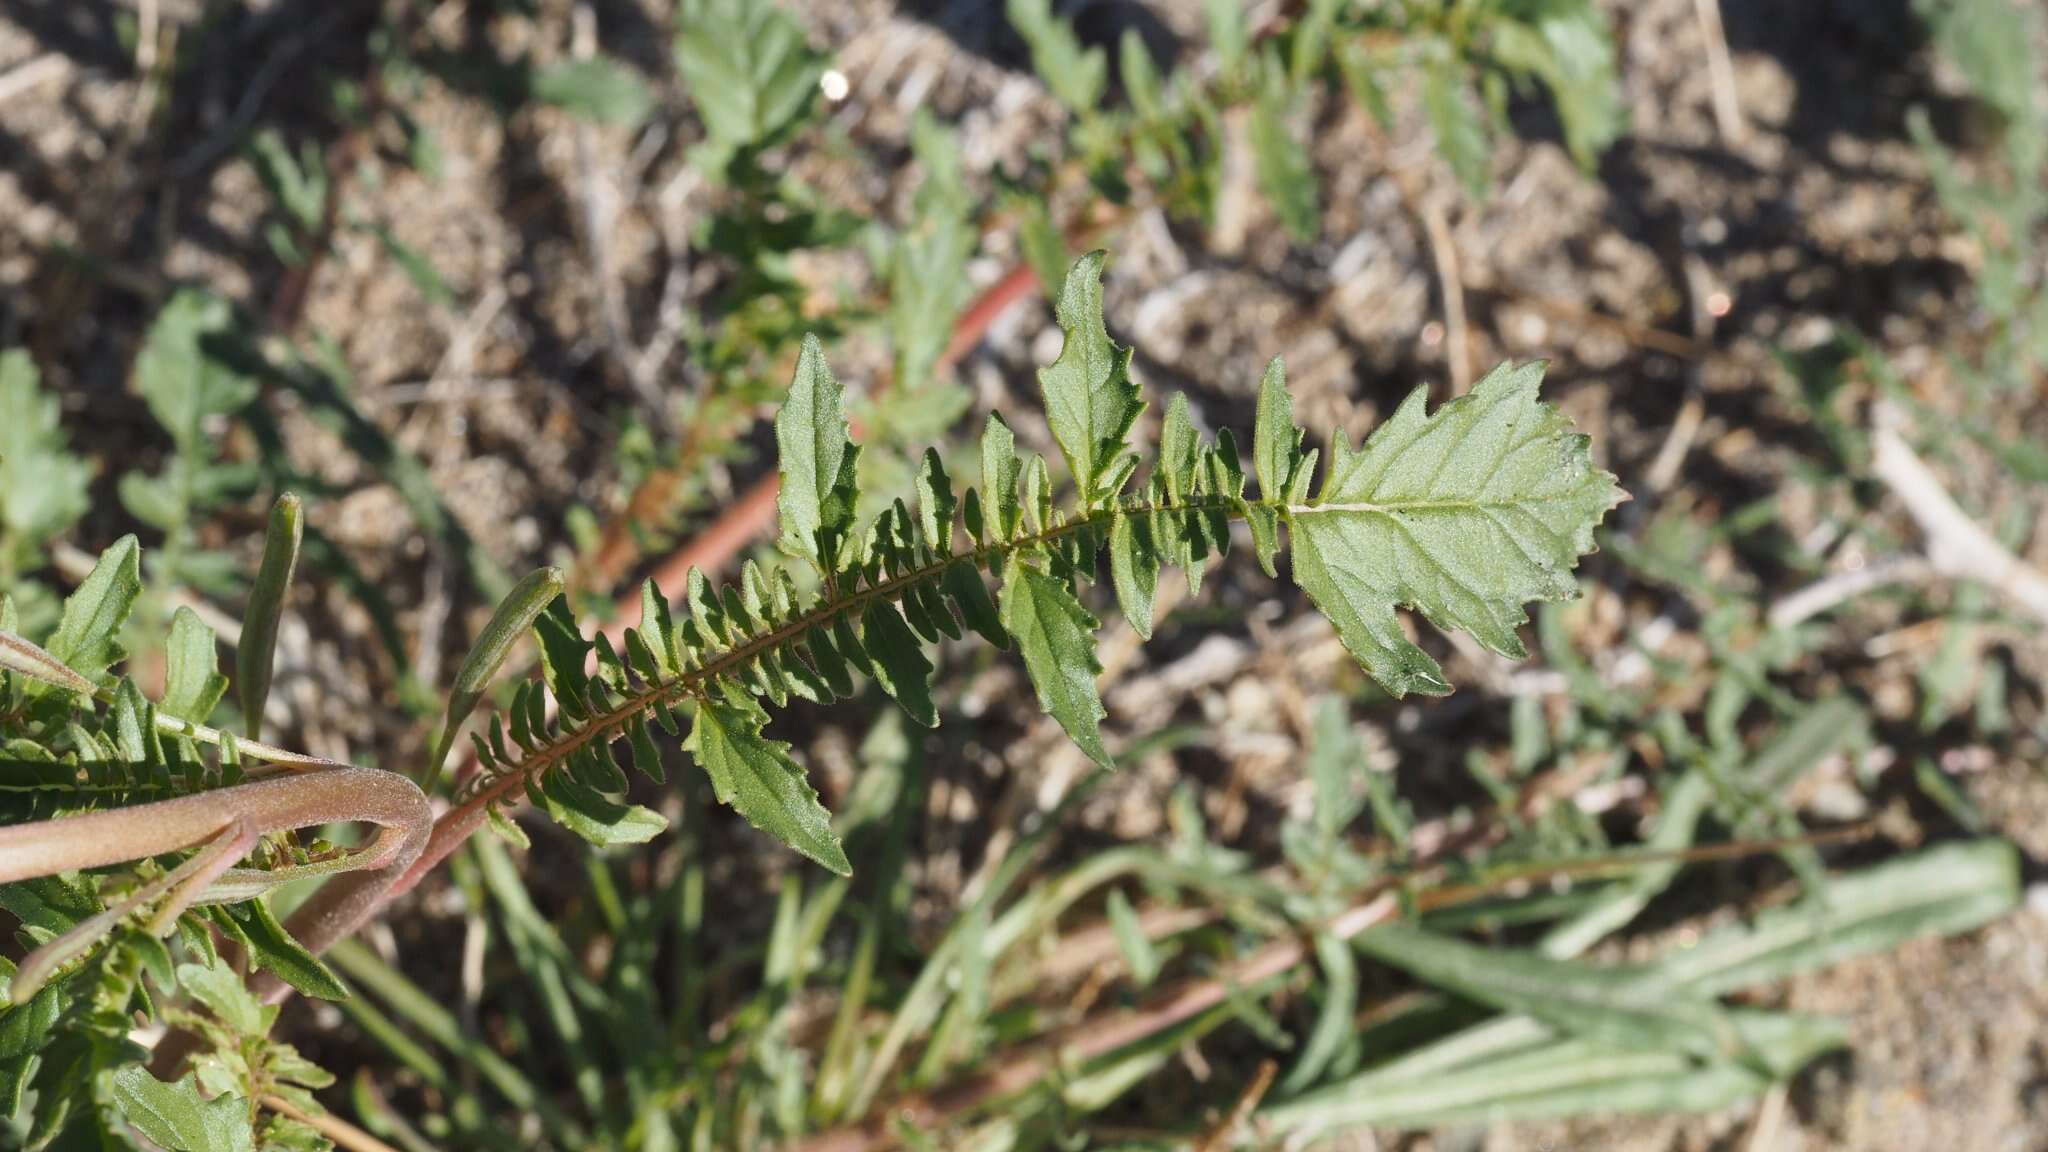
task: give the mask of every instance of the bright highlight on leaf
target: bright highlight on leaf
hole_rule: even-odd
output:
[[[559,598],[536,621],[554,713],[536,684],[516,689],[508,720],[475,739],[492,800],[519,785],[580,835],[601,843],[643,839],[660,826],[652,812],[620,802],[627,783],[612,750],[657,780],[666,774],[654,729],[679,737],[685,709],[696,713],[683,747],[712,780],[716,794],[754,824],[835,872],[849,869],[827,813],[786,745],[767,736],[770,706],[847,697],[864,675],[924,727],[942,717],[926,645],[972,632],[1018,650],[1042,706],[1094,762],[1108,768],[1092,614],[1075,590],[1096,576],[1106,549],[1114,595],[1139,633],[1149,633],[1160,572],[1179,565],[1194,588],[1209,562],[1229,554],[1235,522],[1243,521],[1268,572],[1291,546],[1293,573],[1370,675],[1395,694],[1449,690],[1437,663],[1404,634],[1396,609],[1414,609],[1440,628],[1465,630],[1494,651],[1517,656],[1525,603],[1573,595],[1572,571],[1603,514],[1622,497],[1611,476],[1592,467],[1584,437],[1536,397],[1541,365],[1502,366],[1465,396],[1429,414],[1420,390],[1358,451],[1336,441],[1318,491],[1318,451],[1305,450],[1277,360],[1262,379],[1250,449],[1256,494],[1228,430],[1205,443],[1180,396],[1168,404],[1158,454],[1145,476],[1129,433],[1142,408],[1127,351],[1110,340],[1102,312],[1102,252],[1075,263],[1057,301],[1065,341],[1058,359],[1040,373],[1050,431],[1068,465],[1061,478],[1040,457],[1022,458],[1010,424],[991,413],[980,440],[981,488],[956,492],[936,452],[915,473],[916,510],[896,501],[863,528],[853,518],[860,497],[842,392],[816,340],[806,340],[777,428],[782,550],[823,577],[815,593],[788,574],[749,564],[736,584],[718,589],[692,572],[679,616],[650,584],[639,623],[618,647],[589,643]],[[956,521],[967,533],[965,550],[955,550]]]

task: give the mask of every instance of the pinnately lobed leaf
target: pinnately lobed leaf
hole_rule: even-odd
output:
[[[859,494],[842,393],[815,339],[806,341],[776,432],[781,458],[781,548],[823,577],[818,591],[752,563],[725,589],[692,571],[680,615],[652,588],[622,647],[585,641],[562,600],[537,617],[546,677],[560,714],[551,719],[537,690],[515,697],[509,733],[496,726],[475,738],[487,780],[511,778],[583,835],[605,842],[646,837],[657,825],[614,799],[627,787],[610,750],[622,741],[633,764],[657,781],[665,777],[652,726],[678,734],[677,712],[695,711],[685,749],[710,778],[717,795],[755,825],[836,872],[848,867],[827,813],[785,744],[766,738],[767,704],[845,698],[865,676],[924,727],[941,721],[927,646],[971,631],[1020,653],[1041,705],[1093,761],[1107,768],[1092,612],[1075,593],[1109,552],[1113,591],[1138,633],[1149,634],[1158,576],[1179,565],[1195,592],[1206,566],[1231,551],[1235,521],[1246,521],[1261,566],[1274,575],[1289,547],[1294,576],[1372,677],[1393,693],[1448,691],[1438,665],[1404,633],[1397,609],[1417,610],[1440,628],[1465,630],[1494,651],[1517,656],[1525,603],[1574,594],[1573,569],[1601,518],[1623,495],[1561,414],[1536,400],[1542,365],[1504,366],[1432,414],[1420,389],[1360,450],[1335,441],[1317,491],[1320,451],[1305,450],[1278,361],[1264,373],[1249,450],[1256,494],[1229,429],[1206,439],[1182,396],[1167,405],[1156,459],[1145,476],[1127,437],[1143,403],[1103,319],[1100,252],[1073,265],[1056,309],[1065,338],[1058,360],[1040,373],[1050,430],[1071,468],[1072,492],[1048,474],[1043,457],[1020,458],[1011,425],[991,412],[980,439],[981,488],[956,492],[938,455],[928,454],[916,480],[916,509],[895,501],[865,527],[853,522]],[[966,548],[955,550],[955,522],[965,529]]]

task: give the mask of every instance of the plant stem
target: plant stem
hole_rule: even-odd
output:
[[[330,1113],[315,1114],[307,1113],[283,1098],[273,1095],[265,1095],[259,1100],[264,1108],[316,1130],[338,1147],[351,1152],[399,1152],[394,1147]]]

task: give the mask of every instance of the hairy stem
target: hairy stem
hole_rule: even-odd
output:
[[[277,776],[127,808],[109,809],[0,829],[0,885],[65,871],[114,865],[208,845],[207,850],[187,862],[193,872],[176,871],[101,917],[95,917],[26,958],[10,993],[17,1002],[67,959],[145,902],[167,897],[150,922],[157,929],[167,928],[186,907],[206,900],[208,887],[217,879],[244,896],[305,872],[354,870],[363,880],[353,886],[369,900],[391,884],[426,847],[433,819],[424,794],[409,779],[390,772],[342,765],[289,776]],[[335,822],[375,824],[379,831],[369,844],[336,860],[272,874],[230,867],[265,835]]]

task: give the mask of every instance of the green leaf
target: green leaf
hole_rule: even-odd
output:
[[[210,1100],[201,1095],[195,1076],[190,1075],[170,1085],[157,1080],[138,1063],[118,1069],[112,1076],[112,1096],[123,1117],[148,1139],[170,1152],[248,1152],[254,1148],[248,1102],[228,1095]]]
[[[964,185],[958,145],[952,134],[921,108],[912,122],[912,147],[924,174],[915,196],[914,223],[898,240],[890,262],[889,326],[895,361],[895,388],[917,392],[929,381],[935,365],[953,335],[954,321],[967,295],[960,290],[978,235],[969,218],[973,205]]]
[[[788,745],[762,736],[763,717],[751,702],[743,699],[724,702],[707,701],[698,706],[692,731],[684,746],[710,778],[718,799],[734,808],[750,823],[838,875],[850,875],[852,870],[837,836],[832,832],[830,815],[819,802],[802,769],[788,754]]]
[[[66,599],[58,630],[46,647],[51,656],[89,680],[100,684],[111,666],[125,656],[117,638],[141,590],[139,574],[139,545],[133,535],[123,537],[103,552],[85,581]]]
[[[552,819],[597,848],[646,843],[667,829],[667,819],[645,806],[620,804],[559,771],[537,790],[540,804]]]
[[[175,611],[167,643],[165,684],[159,710],[166,714],[197,723],[205,723],[228,686],[228,679],[220,673],[216,635],[191,608],[181,606]]]
[[[1570,1039],[1545,1044],[1498,1059],[1466,1062],[1425,1076],[1395,1075],[1392,1068],[1349,1078],[1261,1112],[1261,1121],[1271,1133],[1305,1137],[1373,1125],[1412,1128],[1476,1125],[1597,1113],[1606,1114],[1715,1113],[1763,1092],[1771,1082],[1749,1066],[1730,1061],[1702,1063],[1680,1053],[1621,1050],[1597,1041]],[[1782,1062],[1804,1062],[1847,1041],[1839,1025],[1812,1017],[1756,1016],[1750,1027],[1760,1042],[1781,1053]]]
[[[1112,889],[1107,899],[1106,910],[1113,936],[1136,985],[1141,988],[1148,987],[1157,978],[1163,963],[1156,949],[1145,933],[1141,921],[1121,889]]]
[[[278,920],[266,900],[255,899],[236,906],[233,911],[255,967],[270,971],[299,992],[322,1000],[343,1001],[349,998],[348,989],[322,961],[290,934]]]
[[[878,684],[899,703],[913,720],[928,728],[938,726],[938,719],[930,688],[933,666],[923,652],[920,642],[896,608],[882,600],[873,600],[863,611],[861,625],[861,643],[872,665],[872,672]]]
[[[1015,537],[1021,521],[1022,504],[1017,491],[1022,467],[1016,455],[1014,434],[999,414],[991,412],[985,425],[980,444],[983,485],[982,494],[987,503],[986,514],[989,518],[989,535],[993,540],[1006,541]]]
[[[1077,115],[1093,114],[1106,87],[1107,60],[1100,48],[1083,48],[1069,24],[1054,15],[1050,0],[1008,0],[1006,10],[1009,22],[1028,46],[1035,71],[1055,98]]]
[[[42,395],[34,362],[26,351],[17,349],[0,353],[0,530],[21,553],[15,562],[24,567],[41,564],[40,548],[48,541],[67,531],[88,510],[91,467],[68,452],[56,398]]]
[[[1135,632],[1143,639],[1149,639],[1152,633],[1159,559],[1156,543],[1150,540],[1152,525],[1149,517],[1129,515],[1120,511],[1113,516],[1109,538],[1112,581],[1122,613]]]
[[[1101,273],[1107,254],[1099,250],[1083,256],[1069,272],[1056,305],[1056,320],[1065,337],[1057,361],[1038,372],[1050,428],[1069,466],[1084,507],[1091,508],[1116,494],[1101,483],[1126,453],[1126,435],[1144,406],[1129,375],[1130,349],[1117,347],[1109,338],[1103,320]]]
[[[1489,50],[1494,60],[1514,73],[1535,75],[1549,89],[1570,154],[1583,167],[1590,168],[1604,149],[1627,127],[1608,16],[1590,2],[1537,5],[1533,25],[1524,25],[1510,19],[1497,22]]]
[[[404,242],[390,227],[379,224],[369,228],[385,254],[396,264],[416,290],[429,304],[443,308],[452,307],[456,301],[456,295],[427,253]]]
[[[1296,501],[1306,494],[1296,492],[1298,478],[1305,482],[1314,465],[1316,453],[1303,453],[1301,446],[1304,434],[1293,422],[1290,395],[1286,387],[1284,365],[1276,356],[1268,365],[1262,378],[1256,407],[1253,437],[1253,462],[1261,496],[1272,501]]]
[[[1520,1013],[1566,1032],[1630,1049],[1681,1051],[1700,1058],[1770,1061],[1771,1051],[1754,1047],[1743,1014],[1727,1011],[1703,995],[1680,995],[1662,982],[1643,980],[1637,970],[1603,968],[1516,951],[1483,947],[1404,923],[1391,923],[1360,934],[1353,943],[1360,951],[1429,983],[1502,1010]],[[1772,1067],[1773,1076],[1788,1075],[1797,1068]]]
[[[1572,598],[1577,557],[1593,548],[1593,528],[1624,496],[1611,475],[1592,466],[1585,439],[1560,412],[1536,400],[1542,364],[1503,365],[1481,379],[1472,392],[1427,415],[1425,390],[1418,389],[1357,453],[1339,437],[1323,488],[1312,502],[1286,509],[1296,582],[1309,594],[1368,673],[1391,693],[1443,694],[1450,689],[1435,661],[1403,636],[1395,607],[1417,609],[1438,628],[1464,630],[1491,650],[1519,659],[1525,652],[1516,632],[1528,601]]]
[[[1357,1029],[1354,1019],[1358,993],[1358,978],[1353,951],[1347,942],[1327,933],[1317,933],[1313,940],[1314,952],[1323,978],[1321,983],[1322,1003],[1308,1039],[1296,1061],[1279,1083],[1282,1095],[1295,1094],[1316,1083]]]
[[[1321,214],[1317,200],[1317,186],[1311,158],[1293,126],[1296,93],[1276,52],[1268,52],[1264,59],[1260,88],[1250,110],[1247,126],[1255,180],[1283,226],[1298,244],[1311,244],[1320,232]]]
[[[1672,953],[1653,968],[1659,983],[1702,995],[1717,995],[1770,982],[1855,956],[1890,951],[1909,939],[1971,931],[2016,908],[2021,898],[2018,855],[2010,842],[1987,840],[1944,845],[1828,881],[1824,889],[1799,904],[1765,911],[1750,924],[1734,926],[1709,935],[1692,948]]]
[[[632,127],[644,121],[655,101],[645,81],[622,61],[601,57],[561,62],[538,71],[532,78],[531,95],[539,102],[560,108],[581,120]]]
[[[246,606],[237,650],[235,678],[245,729],[251,738],[259,739],[274,667],[274,651],[279,626],[299,552],[303,525],[301,502],[295,494],[285,493],[276,500],[269,517],[262,560]]]
[[[1204,0],[1203,5],[1210,44],[1215,54],[1219,71],[1226,76],[1233,75],[1246,66],[1250,58],[1251,38],[1244,5],[1240,0]]]
[[[1103,768],[1114,767],[1099,735],[1099,721],[1106,715],[1093,679],[1101,670],[1096,658],[1093,631],[1099,624],[1075,598],[1067,582],[1044,572],[1013,555],[1006,564],[999,599],[1004,626],[1019,648],[1043,708],[1052,715],[1087,756]]]
[[[1463,76],[1452,63],[1439,61],[1426,66],[1423,74],[1422,95],[1425,115],[1436,138],[1439,151],[1468,194],[1476,200],[1484,197],[1490,182],[1491,148],[1479,113],[1467,91]]]
[[[699,113],[713,148],[711,159],[721,168],[735,152],[760,148],[779,139],[802,119],[812,103],[826,60],[808,45],[802,28],[770,0],[685,0],[678,9],[674,54],[684,93]]]
[[[1335,847],[1340,834],[1360,813],[1363,803],[1356,780],[1372,771],[1366,764],[1343,699],[1329,695],[1317,702],[1305,767],[1315,798],[1313,822],[1325,846]]]
[[[44,987],[24,1005],[11,1005],[0,1009],[0,1062],[11,1061],[29,1056],[40,1050],[60,1016],[63,1006],[63,994],[55,984]],[[7,965],[7,974],[11,981],[12,962]]]
[[[775,421],[781,483],[777,501],[781,525],[779,545],[787,554],[808,559],[824,570],[835,560],[821,541],[845,531],[853,522],[852,475],[853,451],[843,407],[843,388],[830,371],[816,337],[806,334],[787,398]]]
[[[158,313],[135,365],[137,386],[154,416],[170,434],[181,455],[213,460],[217,454],[206,422],[212,417],[233,413],[255,399],[257,383],[223,360],[214,344],[227,338],[234,330],[233,312],[225,301],[196,291],[180,290]]]
[[[561,596],[567,580],[562,570],[550,565],[530,572],[502,599],[460,666],[450,691],[440,736],[426,770],[424,788],[432,790],[461,726],[481,700],[512,650],[534,627],[541,614]]]
[[[224,962],[216,958],[210,965],[186,964],[178,966],[176,972],[180,986],[237,1034],[250,1039],[265,1036],[275,1019],[278,1009],[264,1006],[244,985],[240,976]]]
[[[2037,6],[2008,0],[1952,0],[1946,3],[1924,2],[1915,5],[1929,24],[1940,52],[1954,63],[1975,94],[2005,116],[2009,133],[2040,135],[2045,111],[2038,93],[2038,60],[2031,48],[2041,30],[2042,14]]]

